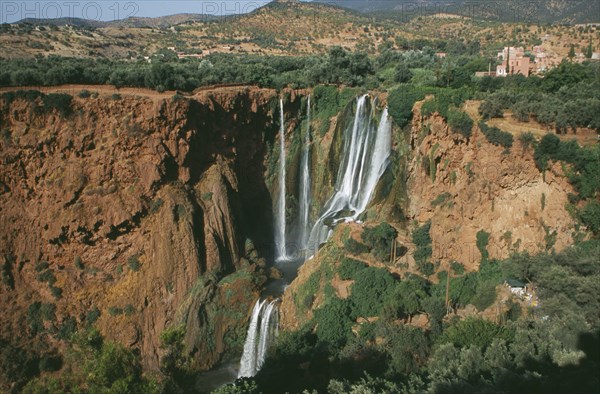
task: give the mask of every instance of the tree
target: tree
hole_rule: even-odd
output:
[[[392,226],[384,222],[375,227],[368,227],[363,230],[362,237],[366,244],[370,247],[373,254],[379,261],[388,261],[392,243],[396,240],[397,233],[396,229]]]
[[[351,305],[348,299],[342,300],[334,296],[326,305],[316,310],[314,314],[317,324],[316,333],[319,340],[324,342],[333,348],[340,348],[345,344],[351,332],[351,328],[353,321],[351,320],[352,312]]]
[[[514,332],[508,328],[497,325],[485,319],[473,317],[469,317],[459,321],[447,328],[439,339],[439,343],[451,343],[458,347],[466,347],[474,345],[484,349],[491,345],[495,338],[501,338],[507,340],[513,339]]]
[[[504,107],[501,101],[495,96],[491,96],[484,100],[481,104],[479,108],[479,114],[485,119],[495,118],[499,118],[503,117],[503,111]]]
[[[571,59],[571,60],[576,56],[575,51],[574,45],[572,44],[571,44],[568,54],[569,59]]]
[[[471,135],[471,131],[473,126],[473,122],[469,115],[464,112],[453,109],[448,110],[448,124],[450,128],[453,132],[461,134],[468,139]]]
[[[534,153],[534,158],[537,166],[540,171],[544,171],[547,165],[547,161],[555,155],[559,148],[560,144],[560,139],[554,134],[547,134],[542,137],[540,142],[537,146]]]
[[[408,316],[409,320],[410,321],[414,315],[423,310],[422,301],[427,298],[427,294],[424,281],[423,281],[411,276],[397,284],[390,301],[398,310],[398,312],[402,315]]]
[[[371,267],[367,267],[360,272],[351,288],[351,294],[349,298],[352,304],[353,315],[365,317],[378,316],[381,312],[387,298],[394,288],[395,281],[391,274],[386,269]]]
[[[490,234],[483,230],[479,230],[476,235],[476,245],[478,249],[480,252],[482,261],[486,261],[489,257],[489,254],[487,250],[487,246],[489,239]]]
[[[397,82],[402,83],[407,83],[411,80],[412,76],[412,73],[410,69],[403,63],[399,63],[396,68],[394,76],[394,80]]]
[[[589,59],[591,59],[593,55],[592,39],[590,37],[590,40],[587,48],[585,53],[585,57]]]
[[[583,223],[587,225],[592,232],[596,233],[600,232],[600,202],[593,200],[587,203],[581,211],[580,214]]]

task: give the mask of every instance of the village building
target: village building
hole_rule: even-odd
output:
[[[498,57],[502,59],[502,63],[496,67],[496,76],[501,77],[505,77],[508,75],[513,75],[520,74],[525,76],[529,76],[530,70],[530,59],[525,54],[523,47],[505,47],[502,51],[498,53]]]

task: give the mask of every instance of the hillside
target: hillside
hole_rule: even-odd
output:
[[[398,20],[375,18],[348,9],[315,3],[271,3],[248,14],[214,18],[196,14],[181,14],[158,18],[130,18],[109,23],[83,20],[34,20],[0,27],[0,58],[28,58],[51,55],[122,60],[142,59],[173,47],[177,53],[201,57],[214,53],[271,55],[303,55],[324,53],[334,45],[375,55],[386,49],[409,49],[417,46],[430,45],[446,51],[449,41],[452,47],[463,43],[476,43],[485,55],[494,58],[498,50],[509,42],[515,42],[529,50],[535,45],[542,45],[549,54],[560,59],[566,56],[572,44],[578,52],[584,50],[590,42],[600,42],[600,31],[595,28],[573,28],[557,25],[540,25],[524,21],[512,21],[504,24],[494,21],[466,18],[445,14],[405,18]]]
[[[41,21],[40,26],[25,24],[3,25],[0,38],[3,48],[13,48],[19,51],[0,52],[0,57],[14,57],[33,56],[37,54],[50,55],[119,58],[134,58],[140,56],[149,56],[161,48],[176,47],[178,51],[193,53],[237,52],[242,53],[283,54],[321,53],[331,46],[338,45],[374,52],[378,44],[387,37],[392,37],[397,29],[391,24],[374,23],[371,19],[351,11],[326,5],[301,3],[271,3],[248,14],[227,16],[217,19],[200,15],[177,15],[159,18],[130,18],[109,23],[78,20],[71,26],[61,25],[63,21]]]
[[[567,1],[563,0],[509,1],[498,3],[475,2],[462,0],[427,1],[416,3],[405,1],[358,0],[334,0],[327,3],[346,7],[381,18],[400,20],[437,13],[454,14],[472,17],[482,20],[523,23],[599,23],[600,5],[595,1]]]

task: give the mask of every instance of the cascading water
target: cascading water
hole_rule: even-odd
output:
[[[276,214],[276,231],[275,235],[276,257],[276,261],[281,261],[290,260],[287,254],[286,241],[286,189],[285,148],[285,128],[283,106],[283,100],[280,98],[280,145],[279,168],[279,190]]]
[[[256,342],[258,331],[259,315],[265,301],[258,300],[254,306],[251,317],[250,324],[248,329],[242,357],[240,363],[240,368],[238,377],[247,376],[254,376],[256,369],[256,352],[257,342]]]
[[[391,151],[391,122],[389,118],[387,108],[382,112],[378,128],[373,123],[373,113],[375,105],[370,103],[366,94],[357,99],[356,112],[352,125],[344,130],[343,141],[343,156],[336,180],[335,191],[325,206],[324,212],[313,226],[308,243],[309,250],[314,250],[327,239],[332,226],[342,221],[354,221],[366,209],[380,177],[386,169]]]
[[[314,250],[328,237],[330,228],[338,222],[355,220],[366,208],[376,187],[378,180],[386,169],[391,151],[391,120],[388,115],[387,108],[383,111],[377,128],[373,121],[375,103],[370,102],[367,94],[357,99],[356,112],[352,125],[344,130],[342,157],[336,180],[335,191],[325,206],[324,212],[309,232],[310,182],[310,97],[309,95],[307,114],[308,122],[301,159],[299,207],[299,244],[305,249]],[[277,335],[278,325],[278,299],[269,302],[258,300],[253,308],[243,353],[238,377],[250,377],[255,375],[263,365],[270,344]],[[282,99],[280,102],[280,155],[279,192],[275,215],[276,219],[275,237],[277,256],[276,260],[280,262],[279,269],[291,262],[286,246],[285,193],[285,130]]]
[[[278,315],[277,304],[280,300],[276,299],[270,302],[258,300],[254,306],[247,335],[239,370],[238,377],[252,377],[258,372],[264,363],[269,346],[277,335],[278,331]]]
[[[298,243],[300,249],[303,253],[305,251],[310,229],[309,228],[309,219],[310,201],[311,185],[309,164],[310,160],[310,149],[311,137],[310,133],[311,111],[311,97],[309,94],[307,104],[307,124],[306,133],[304,137],[304,144],[301,159],[300,188],[299,202]]]

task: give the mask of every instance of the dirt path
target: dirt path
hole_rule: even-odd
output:
[[[50,86],[34,86],[4,87],[0,88],[0,93],[21,90],[37,90],[46,93],[66,93],[76,97],[82,90],[87,90],[92,93],[95,92],[102,95],[108,95],[119,94],[122,96],[130,96],[147,97],[155,100],[166,99],[170,98],[179,93],[184,96],[191,97],[207,91],[238,91],[242,89],[260,89],[254,85],[238,84],[224,84],[203,86],[196,89],[191,93],[184,93],[172,90],[161,92],[146,88],[128,87],[118,88],[112,85],[67,84],[68,85]]]

